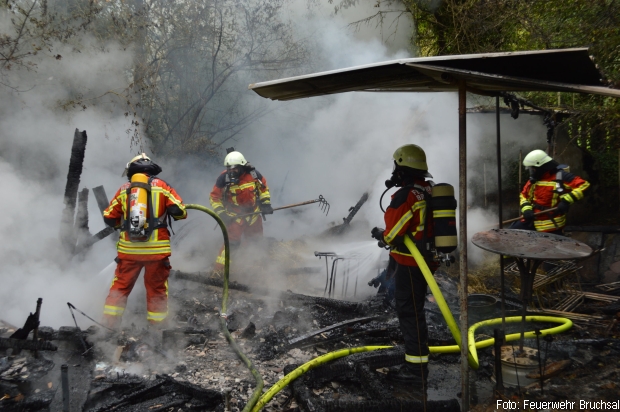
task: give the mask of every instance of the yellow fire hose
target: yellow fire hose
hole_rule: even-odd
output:
[[[460,353],[461,335],[457,324],[433,276],[418,249],[409,237],[405,235],[405,244],[418,264],[423,274],[447,324],[457,344],[446,346],[432,346],[428,348],[431,353]],[[299,367],[274,384],[258,401],[251,411],[256,412],[260,411],[277,393],[291,382],[308,371],[320,365],[335,359],[357,353],[389,348],[393,346],[367,346],[340,350],[323,355],[312,360]],[[477,327],[490,326],[502,323],[502,317],[479,322],[471,326],[468,330],[468,362],[473,369],[479,369],[477,350],[488,347],[494,344],[494,338],[487,339],[476,343],[474,337]],[[561,325],[541,331],[539,336],[561,333],[571,328],[573,323],[570,319],[550,316],[526,316],[526,322],[539,322],[558,323]],[[521,333],[514,333],[506,336],[506,342],[520,339]],[[522,322],[522,316],[506,317],[505,322]],[[536,336],[535,331],[525,333],[524,338],[532,338]]]
[[[202,211],[210,215],[216,220],[222,231],[224,239],[225,255],[225,261],[222,299],[220,319],[220,325],[222,332],[236,353],[242,360],[248,368],[254,377],[256,382],[256,386],[252,394],[242,412],[249,412],[258,400],[262,392],[264,385],[263,379],[249,358],[242,352],[240,348],[234,340],[228,330],[226,322],[227,314],[228,286],[229,280],[230,258],[230,250],[229,239],[226,227],[224,223],[216,213],[209,209],[203,206],[195,204],[187,204],[185,209],[193,209]]]

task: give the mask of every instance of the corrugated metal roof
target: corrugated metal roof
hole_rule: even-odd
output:
[[[462,55],[404,59],[390,61],[252,84],[248,87],[263,97],[278,100],[288,100],[353,91],[431,92],[454,91],[458,89],[458,79],[466,80],[469,92],[481,94],[492,94],[498,91],[559,91],[585,93],[620,97],[620,90],[604,87],[600,81],[601,76],[590,58],[587,48]]]

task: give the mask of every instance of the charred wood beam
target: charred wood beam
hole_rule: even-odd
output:
[[[319,366],[308,373],[308,378],[322,382],[330,381],[343,375],[349,375],[355,372],[354,365],[358,363],[363,363],[369,366],[372,370],[384,367],[396,366],[405,362],[405,354],[404,347],[399,346],[394,348],[372,351],[351,355],[333,362]]]
[[[113,228],[109,226],[106,227],[94,235],[92,235],[86,242],[85,240],[85,245],[87,242],[90,246],[91,245],[106,237],[115,232],[115,228]]]
[[[27,340],[8,338],[0,338],[0,349],[24,349],[34,351],[39,351],[43,350],[52,351],[56,351],[57,347],[53,344],[49,342],[45,341],[37,341]]]
[[[354,367],[358,378],[360,379],[362,388],[366,396],[370,396],[374,400],[381,400],[392,396],[390,388],[385,386],[377,377],[377,373],[372,371],[368,364],[364,363],[359,363]]]
[[[80,246],[80,251],[90,247],[97,242],[113,233],[114,233],[115,229],[109,226],[93,235],[85,238],[81,241]]]
[[[106,380],[113,385],[98,394],[98,398],[103,398],[105,392],[118,399],[99,404],[95,407],[88,410],[92,412],[105,412],[119,410],[166,410],[181,399],[184,404],[193,400],[202,402],[202,405],[194,405],[191,410],[213,410],[223,402],[223,395],[215,390],[205,389],[189,383],[179,382],[168,376],[157,376],[155,381],[143,381],[134,382],[121,379],[117,380],[122,385],[115,385],[116,381]],[[162,395],[170,395],[168,402],[159,404],[158,409],[153,409],[154,405],[148,405],[149,400],[160,399]],[[94,403],[98,401],[93,398],[88,403]],[[164,409],[161,406],[168,406]]]
[[[423,401],[412,399],[401,399],[393,397],[379,400],[350,401],[342,400],[325,400],[313,395],[309,388],[309,376],[302,376],[292,382],[290,386],[298,403],[304,411],[316,412],[320,411],[331,412],[338,412],[342,411],[353,412],[383,412],[391,410],[396,411],[415,411],[438,412],[456,412],[460,411],[460,405],[457,399],[443,400],[429,400]],[[284,370],[285,375],[291,372],[299,365],[287,365]]]
[[[122,396],[118,399],[110,402],[94,410],[93,412],[105,412],[115,410],[121,408],[121,407],[135,404],[159,395],[162,391],[158,390],[164,385],[165,381],[159,380],[149,384],[143,383],[138,385],[136,390],[124,396]]]
[[[77,239],[77,245],[80,253],[92,245],[89,241],[91,237],[88,224],[88,205],[89,189],[84,188],[79,192],[78,197],[77,210],[74,227],[74,232]]]
[[[350,208],[348,216],[345,218],[343,218],[343,224],[339,226],[335,229],[335,234],[340,234],[344,232],[349,225],[351,221],[356,214],[367,200],[369,195],[366,191],[362,196],[356,204],[356,205]]]
[[[304,349],[318,345],[320,345],[349,340],[355,338],[367,336],[375,338],[385,338],[382,340],[392,340],[391,333],[397,333],[400,327],[396,326],[395,327],[372,329],[356,332],[319,341],[302,344],[296,346],[297,348]]]
[[[101,185],[92,189],[99,208],[101,213],[103,214],[104,210],[108,207],[109,203],[109,201],[104,188],[102,185]]]
[[[82,171],[87,138],[86,131],[81,132],[76,128],[74,136],[64,197],[65,208],[62,213],[60,233],[60,239],[67,252],[73,254],[76,242],[76,236],[73,230],[73,226],[77,196]]]
[[[22,328],[17,329],[13,334],[9,336],[9,338],[16,339],[21,339],[25,340],[32,331],[39,326],[38,314],[35,312],[36,314],[30,313],[25,322]]]
[[[424,401],[409,399],[401,399],[393,398],[382,400],[360,401],[334,400],[327,400],[321,399],[319,404],[322,411],[331,412],[356,412],[360,411],[369,412],[383,412],[387,410],[400,411],[415,411],[438,412],[456,412],[460,411],[460,405],[457,399],[443,400],[428,400]]]
[[[223,279],[218,279],[209,277],[209,272],[202,272],[192,273],[177,271],[171,271],[170,277],[174,279],[182,279],[217,287],[223,287]],[[233,289],[251,293],[268,293],[268,289],[263,289],[259,290],[255,287],[251,288],[248,286],[237,283],[233,281],[228,284],[229,289]]]
[[[337,323],[326,327],[303,335],[292,339],[288,341],[289,346],[293,346],[309,339],[322,333],[336,329],[345,326],[354,324],[359,322],[361,323],[376,319],[378,316],[369,316],[367,317],[357,318]]]
[[[368,305],[362,303],[345,301],[341,300],[297,294],[288,291],[282,295],[281,298],[291,304],[299,303],[306,304],[315,304],[345,312],[351,312],[366,313]]]

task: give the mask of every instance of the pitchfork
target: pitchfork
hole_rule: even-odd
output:
[[[322,195],[319,195],[318,199],[311,200],[303,202],[297,203],[275,208],[272,210],[274,211],[291,208],[315,203],[320,203],[320,207],[322,211],[328,214],[330,207],[329,203],[326,200]],[[259,212],[254,212],[240,215],[236,215],[235,218],[240,218],[262,213],[263,212],[257,211]]]

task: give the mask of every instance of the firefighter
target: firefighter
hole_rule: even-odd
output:
[[[515,229],[535,230],[539,232],[545,232],[563,235],[563,229],[566,224],[566,215],[571,205],[584,197],[584,192],[590,185],[587,181],[576,175],[567,171],[567,165],[560,165],[542,150],[533,150],[524,159],[522,164],[530,170],[530,177],[520,193],[520,208],[523,218],[519,221],[513,223],[510,228]],[[534,216],[535,212],[557,207],[556,211]]]
[[[127,165],[124,173],[130,181],[122,185],[116,193],[103,215],[106,224],[121,230],[117,248],[117,265],[114,278],[104,305],[103,323],[113,329],[119,328],[127,301],[142,268],[145,268],[144,279],[147,298],[147,318],[150,329],[161,329],[166,326],[165,321],[168,314],[168,278],[171,268],[169,258],[171,254],[170,235],[165,218],[170,222],[170,217],[175,220],[185,219],[187,214],[181,198],[173,188],[161,179],[156,177],[162,169],[143,153],[131,159]],[[134,228],[130,218],[130,213],[133,209],[137,200],[135,190],[145,190],[145,206],[147,223],[141,237],[132,236]],[[146,183],[133,183],[138,176],[145,177]]]
[[[394,380],[414,384],[425,391],[427,383],[429,350],[428,345],[428,329],[424,312],[427,283],[417,263],[404,244],[404,236],[408,234],[415,243],[424,242],[428,236],[432,236],[432,227],[427,220],[427,200],[431,194],[432,185],[426,178],[432,177],[428,172],[425,152],[418,145],[408,144],[397,149],[394,153],[394,168],[391,180],[385,182],[388,187],[401,187],[393,194],[391,202],[384,215],[385,229],[374,227],[371,232],[372,237],[379,240],[379,246],[390,246],[389,267],[394,267],[393,274],[395,281],[395,303],[401,331],[405,342],[405,362],[398,368],[390,370],[388,377]],[[433,273],[438,266],[429,255],[424,258]],[[421,253],[425,253],[425,249],[419,248]]]
[[[263,228],[261,215],[273,214],[270,198],[270,194],[265,177],[257,170],[247,162],[242,153],[232,150],[226,156],[224,162],[226,169],[219,176],[210,194],[210,201],[212,208],[226,224],[231,249],[235,252],[239,248],[242,238],[255,239],[263,236]],[[213,270],[219,271],[223,270],[225,263],[224,256],[226,256],[222,245]],[[254,214],[242,217],[237,216],[254,213]]]

